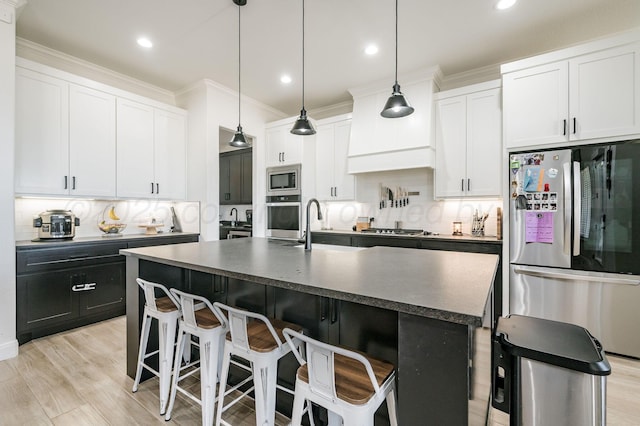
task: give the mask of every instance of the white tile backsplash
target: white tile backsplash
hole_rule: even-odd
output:
[[[79,199],[31,198],[15,198],[15,237],[17,241],[24,240],[30,240],[37,237],[37,231],[33,226],[33,219],[41,212],[54,209],[71,210],[75,216],[80,218],[80,226],[76,228],[76,237],[83,237],[99,236],[104,233],[98,229],[98,223],[103,220],[111,206],[115,206],[115,212],[121,218],[120,222],[128,225],[122,234],[144,234],[146,229],[137,225],[149,223],[154,219],[165,226],[158,228],[158,232],[170,232],[172,224],[171,212],[170,207],[174,207],[183,232],[200,232],[199,202],[175,202],[152,200],[134,200],[106,201]]]
[[[374,217],[373,227],[384,228],[393,228],[396,221],[400,221],[403,228],[412,229],[421,229],[446,235],[452,233],[452,221],[462,221],[463,234],[470,234],[473,214],[477,210],[479,214],[486,212],[490,215],[485,224],[485,234],[489,236],[497,234],[496,208],[502,205],[501,199],[479,199],[433,200],[433,169],[417,169],[370,173],[356,175],[356,202],[322,202],[323,221],[315,224],[315,228],[330,228],[336,230],[351,230],[359,216]],[[380,209],[380,184],[394,190],[399,186],[410,192],[418,192],[419,195],[409,196],[409,203],[406,207]]]

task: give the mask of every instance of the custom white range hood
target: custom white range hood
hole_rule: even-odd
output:
[[[434,156],[435,152],[432,134],[433,124],[433,94],[439,90],[441,75],[439,66],[401,76],[399,81],[402,91],[415,110],[413,114],[400,118],[384,118],[379,115],[391,91],[391,79],[348,90],[354,98],[351,135],[348,153],[348,174],[427,167],[434,167],[435,161]]]

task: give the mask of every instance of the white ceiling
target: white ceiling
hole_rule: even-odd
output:
[[[237,90],[237,6],[229,0],[28,0],[18,13],[17,36],[175,92],[205,77]],[[445,76],[506,62],[640,26],[640,0],[521,0],[510,10],[498,11],[493,8],[495,0],[399,0],[399,80],[401,85],[403,73],[436,65],[440,66]],[[310,110],[351,100],[346,89],[388,78],[391,91],[394,67],[394,0],[306,0],[306,108]],[[299,114],[301,99],[301,0],[250,0],[242,9],[242,93],[291,115]],[[136,46],[135,39],[143,33],[153,40],[154,48],[146,51]],[[362,50],[371,41],[381,46],[377,57],[365,57]],[[285,72],[293,76],[293,83],[283,87],[278,78]]]

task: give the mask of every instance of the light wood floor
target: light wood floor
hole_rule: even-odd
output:
[[[149,380],[143,383],[136,394],[131,392],[133,380],[125,374],[125,318],[122,317],[37,340],[21,345],[18,357],[0,362],[0,425],[171,425],[200,425],[200,407],[178,394],[171,422],[167,422],[159,415],[158,388],[157,380]],[[610,356],[613,374],[608,379],[608,398],[607,413],[609,425],[640,425],[640,361]],[[255,424],[250,401],[224,416],[233,424],[241,426]],[[508,425],[508,417],[493,409],[490,425]],[[288,420],[280,415],[276,420],[277,425],[286,425]]]

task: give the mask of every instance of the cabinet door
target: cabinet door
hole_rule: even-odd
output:
[[[240,204],[252,204],[253,200],[252,201],[253,167],[253,160],[252,162],[253,154],[251,150],[248,152],[246,152],[241,155],[241,175],[242,173],[241,180],[241,195]]]
[[[435,184],[435,197],[460,197],[464,195],[466,171],[466,95],[440,100],[436,103],[436,151]]]
[[[72,290],[80,293],[80,315],[93,315],[105,312],[112,311],[125,310],[125,262],[119,262],[114,264],[109,264],[85,268],[80,273],[75,275],[73,283]]]
[[[232,204],[231,199],[231,193],[230,168],[231,156],[221,155],[219,157],[219,202],[221,205]]]
[[[293,164],[297,164],[302,162],[302,144],[306,138],[309,138],[313,136],[298,136],[290,133],[291,124],[287,124],[269,129],[267,130],[266,141],[266,151],[267,155],[266,162],[266,166],[273,166]]]
[[[154,110],[150,106],[124,99],[117,99],[117,197],[145,198],[154,197],[156,192],[154,174]]]
[[[626,135],[640,133],[640,44],[631,45],[582,56],[569,61],[570,95],[570,118],[571,122],[570,137],[575,140]]]
[[[242,193],[242,159],[241,155],[236,154],[236,155],[229,156],[229,172],[231,200],[230,200],[229,204],[237,204],[241,203]]]
[[[279,126],[266,130],[266,166],[276,166],[284,164],[282,158],[286,143],[286,139],[288,136],[289,129],[283,126]]]
[[[69,193],[69,105],[68,82],[18,67],[16,71],[15,128],[15,189],[16,193],[64,195]]]
[[[500,98],[500,88],[467,95],[467,127],[466,160],[466,173],[467,181],[466,196],[494,196],[499,197],[501,193],[502,135],[502,114]]]
[[[17,277],[16,284],[17,319],[17,335],[33,330],[45,328],[53,325],[57,325],[76,318],[79,314],[77,294],[71,291],[72,281],[72,274],[67,271],[47,272]]]
[[[85,87],[71,84],[69,88],[69,122],[70,192],[74,195],[114,197],[116,193],[116,107],[115,96]]]
[[[322,125],[317,127],[316,140],[316,163],[315,167],[316,173],[316,197],[320,200],[333,200],[335,183],[334,180],[334,124]]]
[[[527,69],[503,75],[503,95],[505,146],[509,148],[519,148],[568,141],[568,63],[564,61]]]
[[[156,187],[156,195],[160,198],[174,200],[184,200],[186,196],[186,117],[183,115],[156,109],[154,116],[154,172]]]
[[[351,200],[355,199],[355,176],[351,174],[347,173],[347,160],[351,131],[351,120],[335,123],[333,147],[334,158],[333,162],[334,184],[334,200]],[[319,144],[316,141],[316,146]]]

